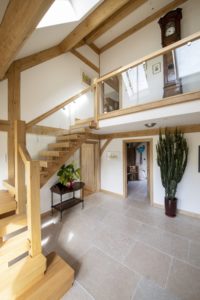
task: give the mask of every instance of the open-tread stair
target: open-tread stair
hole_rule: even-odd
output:
[[[40,163],[41,171],[40,175],[41,187],[51,178],[51,176],[55,174],[59,169],[81,146],[87,139],[88,138],[88,134],[86,130],[85,129],[81,130],[76,130],[67,134],[61,135],[56,137],[56,143],[52,143],[48,145],[48,150],[40,152],[40,156],[41,158]]]
[[[14,198],[14,196],[12,196],[9,192],[2,190],[0,192],[0,215],[10,212],[15,211],[16,209],[16,202]]]

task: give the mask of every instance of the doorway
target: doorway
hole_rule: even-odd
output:
[[[124,193],[124,197],[128,197],[131,199],[136,199],[148,202],[152,205],[153,183],[153,139],[134,139],[132,140],[125,140],[123,143],[123,171]]]
[[[85,184],[85,195],[89,195],[98,191],[99,189],[99,177],[100,179],[99,172],[99,165],[100,167],[99,160],[99,142],[93,141],[88,141],[81,146],[80,158],[81,164],[80,162],[81,168],[81,179]]]

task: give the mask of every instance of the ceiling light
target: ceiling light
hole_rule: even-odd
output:
[[[190,46],[191,45],[191,41],[190,40],[187,44],[187,46]]]
[[[146,123],[145,126],[149,128],[155,127],[154,126],[158,123]]]

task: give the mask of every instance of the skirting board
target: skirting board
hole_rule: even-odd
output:
[[[115,195],[115,196],[123,198],[123,195],[118,193],[115,193],[107,190],[101,189],[100,188],[100,192],[106,193],[111,195]]]
[[[179,209],[177,209],[177,212],[182,215],[188,216],[194,218],[200,219],[200,214],[187,211]],[[156,203],[153,203],[153,207],[160,208],[164,209],[164,205]]]

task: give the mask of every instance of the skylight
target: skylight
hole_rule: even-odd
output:
[[[68,23],[80,20],[89,10],[97,4],[100,0],[89,0],[85,1],[79,0],[55,0],[54,2],[42,19],[38,25],[37,28],[52,26],[60,24]]]

